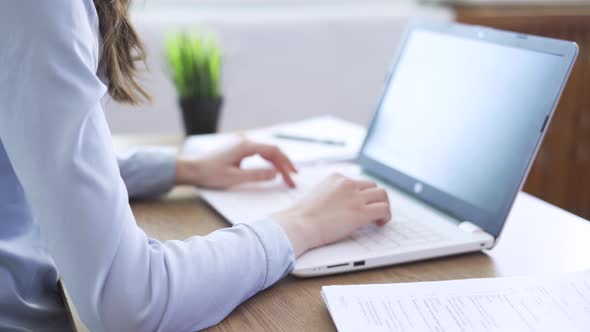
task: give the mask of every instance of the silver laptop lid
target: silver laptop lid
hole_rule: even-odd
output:
[[[466,25],[428,22],[413,22],[408,29],[361,150],[360,162],[365,170],[380,177],[461,220],[469,220],[497,238],[516,196],[521,188],[576,57],[577,49],[575,43]]]

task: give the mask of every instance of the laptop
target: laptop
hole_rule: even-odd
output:
[[[295,179],[299,188],[289,190],[279,179],[265,183],[240,185],[227,191],[202,190],[202,197],[232,224],[262,219],[274,212],[287,208],[329,174],[338,172],[354,178],[372,179],[387,190],[392,208],[392,221],[383,227],[367,226],[342,241],[310,250],[296,260],[292,274],[303,277],[315,276],[352,271],[489,249],[497,242],[514,200],[521,188],[555,109],[578,52],[576,43],[475,26],[435,22],[412,22],[408,27],[389,74],[357,160],[351,163],[335,163],[302,168]]]

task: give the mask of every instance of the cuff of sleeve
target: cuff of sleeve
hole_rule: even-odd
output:
[[[293,269],[295,257],[291,243],[282,227],[276,223],[270,220],[264,220],[253,223],[243,224],[252,230],[257,236],[263,248],[266,255],[266,274],[262,289],[268,288],[287,274]]]
[[[136,198],[149,197],[154,197],[166,193],[173,187],[176,174],[176,164],[177,152],[175,148],[159,147],[151,147],[137,150],[130,154],[129,158],[123,158],[120,163],[121,174],[126,184],[130,197]]]
[[[162,175],[161,179],[156,187],[157,191],[164,193],[171,190],[174,185],[176,174],[176,166],[178,151],[174,148],[162,148],[164,147],[158,149],[155,158],[160,160],[155,162],[155,166]]]

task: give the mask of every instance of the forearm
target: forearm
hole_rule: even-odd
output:
[[[277,225],[264,221],[247,226],[241,225],[215,232],[205,237],[194,237],[184,241],[170,241],[162,243],[151,241],[148,250],[135,247],[140,243],[146,243],[141,234],[125,237],[129,243],[123,244],[113,264],[106,280],[99,296],[101,300],[96,309],[103,314],[106,329],[113,330],[143,330],[184,331],[200,330],[218,323],[241,303],[259,291],[275,283],[292,268],[293,255],[287,240]]]

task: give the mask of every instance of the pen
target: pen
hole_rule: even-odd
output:
[[[300,136],[281,133],[275,133],[274,136],[276,138],[290,140],[306,142],[311,143],[323,144],[328,145],[345,146],[346,142],[345,141],[341,141],[326,139],[322,139],[310,137]]]

